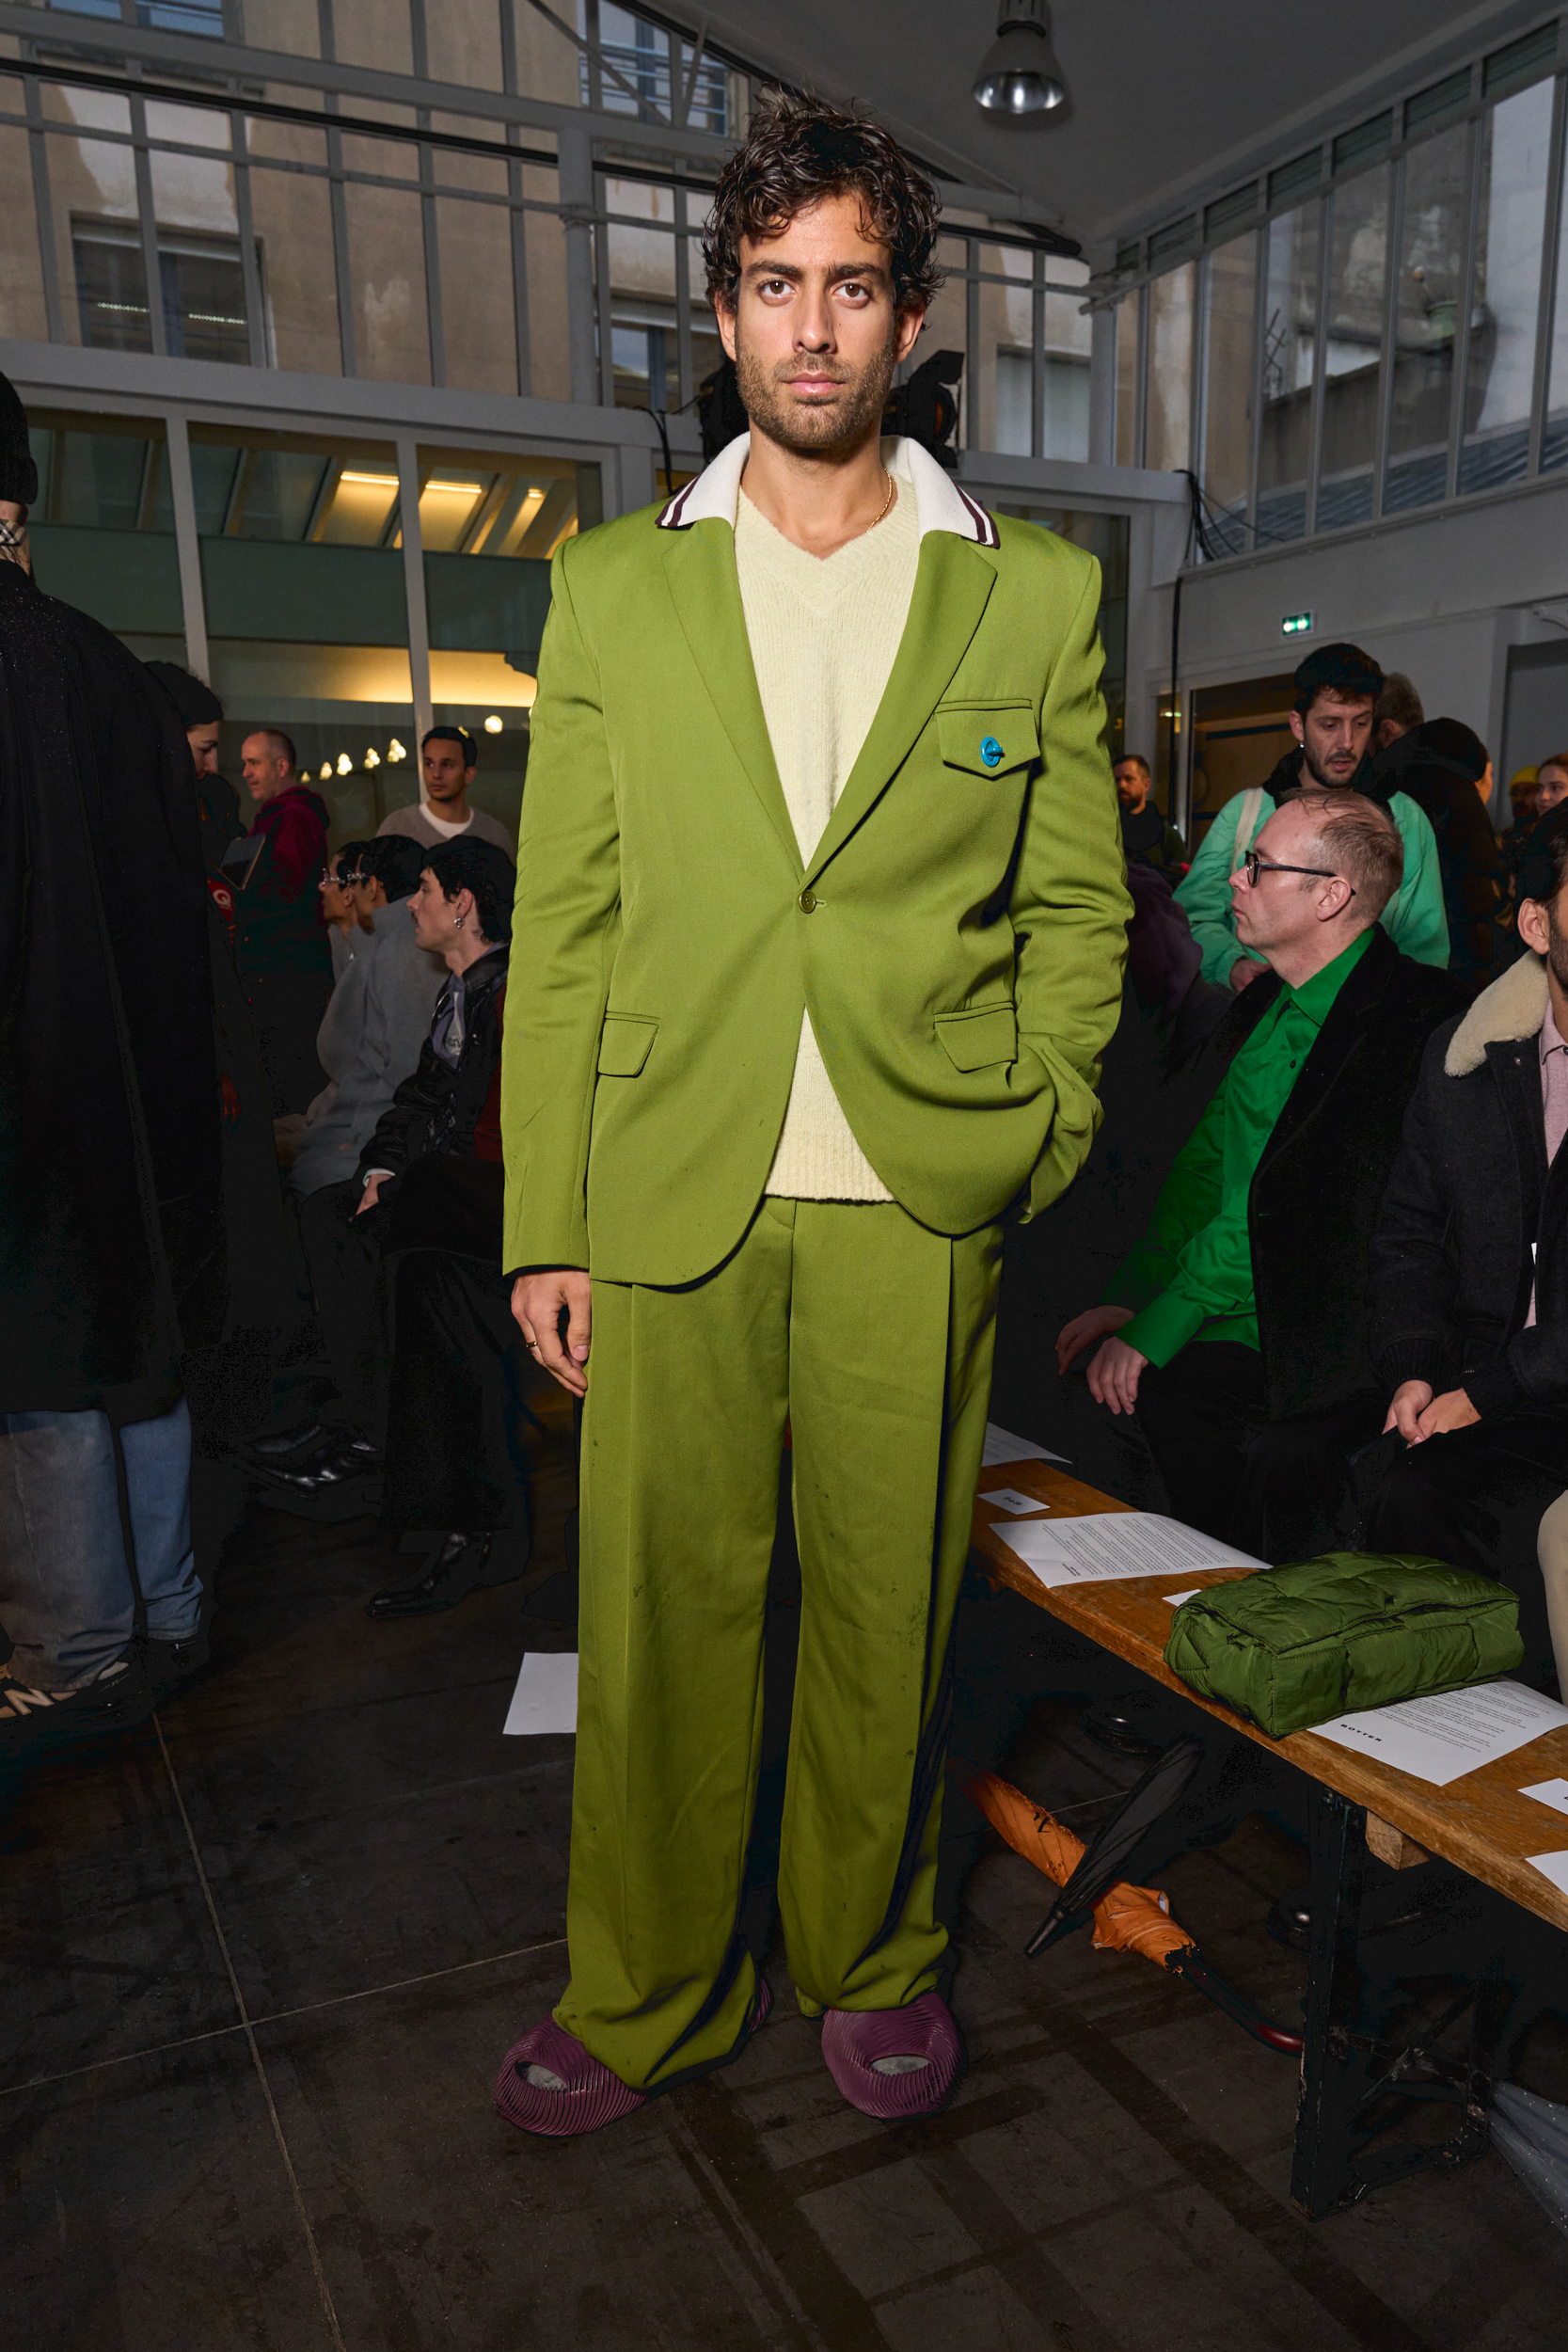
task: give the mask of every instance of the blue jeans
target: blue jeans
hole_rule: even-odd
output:
[[[189,1638],[199,1624],[201,1592],[190,1535],[191,1422],[183,1398],[168,1413],[123,1425],[118,1436],[124,1465],[135,1562],[126,1560],[118,1492],[114,1431],[103,1411],[0,1413],[0,1623],[14,1646],[8,1672],[29,1686],[56,1692],[78,1688],[124,1652],[135,1635],[138,1590],[148,1636],[168,1642]]]

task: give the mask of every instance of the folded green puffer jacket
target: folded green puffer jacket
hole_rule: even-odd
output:
[[[1418,1557],[1339,1551],[1206,1589],[1177,1609],[1164,1654],[1165,1663],[1196,1691],[1234,1709],[1275,1738],[1338,1716],[1496,1677],[1520,1663],[1523,1653],[1514,1595],[1494,1581]]]

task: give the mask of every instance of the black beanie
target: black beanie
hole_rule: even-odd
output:
[[[176,706],[182,724],[187,728],[224,719],[222,702],[209,687],[188,671],[171,662],[154,659],[142,665],[167,693]]]
[[[8,379],[0,373],[0,501],[29,506],[38,499],[38,474],[29,445],[26,415],[17,392]]]

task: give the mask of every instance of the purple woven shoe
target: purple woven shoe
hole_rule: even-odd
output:
[[[822,2055],[841,2092],[859,2111],[878,2120],[895,2122],[935,2115],[948,2105],[958,2090],[965,2067],[964,2044],[956,2022],[940,1995],[930,1991],[902,2009],[862,2012],[829,2009],[823,2022]]]
[[[533,2026],[507,2054],[495,2087],[495,2105],[501,2118],[518,2128],[538,2136],[565,2137],[589,2134],[645,2106],[648,2095],[629,2088],[551,2017]],[[754,2033],[768,2018],[772,2003],[768,1983],[759,1979],[757,2003],[747,2035]]]

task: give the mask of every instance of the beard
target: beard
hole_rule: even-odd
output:
[[[895,361],[893,337],[883,350],[858,371],[836,361],[812,363],[845,389],[832,403],[805,403],[794,395],[787,380],[802,364],[799,354],[770,369],[739,338],[737,326],[736,363],[738,393],[753,428],[789,453],[803,455],[847,455],[877,434],[892,384]]]
[[[1549,942],[1546,961],[1553,975],[1562,988],[1568,991],[1568,935],[1559,927],[1555,900],[1547,903],[1545,910]]]
[[[1314,757],[1308,739],[1304,737],[1301,745],[1302,760],[1306,774],[1306,782],[1323,790],[1344,790],[1351,787],[1354,777],[1359,771],[1366,755],[1362,755],[1354,759],[1350,768],[1343,776],[1336,777],[1324,771]]]

